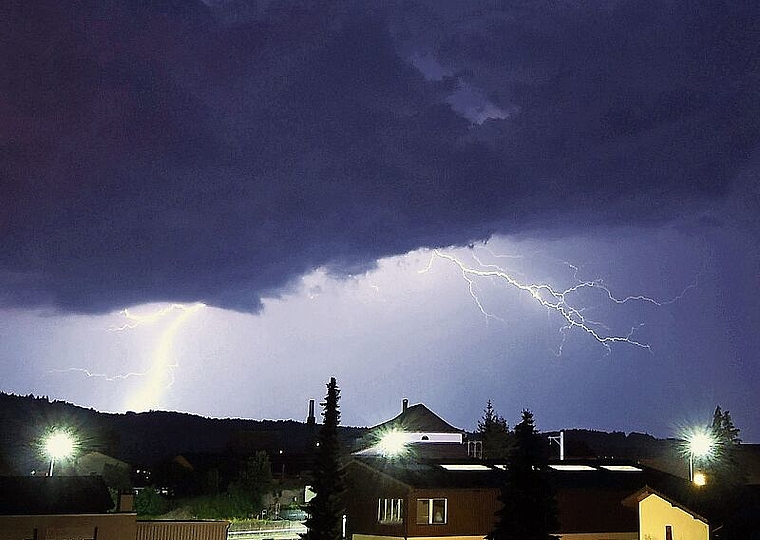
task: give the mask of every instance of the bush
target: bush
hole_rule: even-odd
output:
[[[139,516],[158,516],[167,512],[170,508],[170,502],[154,488],[148,487],[139,491],[136,496],[134,502],[135,510]]]

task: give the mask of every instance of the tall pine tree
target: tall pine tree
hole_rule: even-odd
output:
[[[746,480],[746,471],[742,468],[737,455],[737,449],[741,442],[739,436],[740,430],[735,427],[729,411],[723,411],[720,406],[716,406],[710,428],[713,441],[713,448],[704,465],[707,471],[708,486],[716,491],[725,492],[724,497],[744,484]]]
[[[321,404],[323,408],[323,422],[318,435],[315,461],[312,482],[312,486],[315,496],[309,503],[307,507],[308,518],[305,522],[308,531],[302,536],[303,540],[340,540],[342,536],[342,518],[345,510],[342,501],[344,489],[344,474],[341,468],[341,450],[338,435],[338,427],[340,420],[339,404],[340,392],[334,376],[327,385],[327,395]]]
[[[514,439],[507,470],[505,471],[499,499],[503,506],[496,514],[497,522],[493,531],[486,537],[490,540],[553,540],[557,538],[550,533],[557,530],[558,526],[556,498],[546,475],[547,446],[545,441],[537,434],[532,413],[528,410],[523,410],[521,422],[516,425],[514,431]]]
[[[482,417],[478,422],[478,426],[477,433],[482,444],[482,457],[485,459],[504,459],[508,458],[511,444],[511,439],[508,425],[505,419],[498,414],[495,410],[489,398]]]

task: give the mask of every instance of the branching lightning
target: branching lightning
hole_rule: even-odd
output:
[[[671,304],[679,300],[691,289],[697,286],[696,281],[686,287],[675,297],[665,300],[659,300],[643,295],[631,295],[619,298],[600,280],[582,280],[578,278],[579,270],[576,266],[566,262],[566,266],[571,269],[573,278],[577,283],[566,289],[558,289],[547,283],[532,283],[520,280],[512,273],[497,265],[484,263],[472,252],[476,265],[469,265],[453,254],[439,250],[433,250],[428,265],[418,273],[426,273],[430,271],[436,259],[447,261],[458,267],[476,306],[487,322],[493,319],[505,322],[502,318],[488,311],[477,291],[477,279],[482,278],[491,279],[528,294],[534,301],[547,310],[560,316],[563,323],[558,332],[563,336],[556,355],[561,355],[567,334],[574,329],[582,331],[604,347],[609,354],[612,344],[621,343],[651,351],[651,345],[640,340],[635,337],[636,330],[644,324],[633,325],[627,334],[613,334],[609,328],[599,321],[594,321],[584,314],[585,308],[574,302],[573,296],[585,289],[593,289],[601,292],[614,304],[621,305],[633,302],[643,302],[659,307]]]
[[[118,326],[114,325],[109,328],[110,331],[122,331],[136,328],[142,325],[154,323],[175,311],[180,311],[185,312],[190,311],[194,311],[205,306],[205,304],[196,304],[189,306],[182,304],[175,303],[150,313],[145,315],[135,315],[127,307],[119,312],[128,322]]]
[[[188,305],[175,303],[144,315],[138,315],[126,308],[118,313],[127,320],[123,324],[113,325],[107,329],[112,332],[121,332],[134,330],[141,326],[157,324],[174,313],[179,313],[162,331],[159,337],[158,342],[151,356],[150,366],[147,370],[140,372],[135,371],[113,375],[95,372],[86,368],[76,367],[52,371],[57,373],[70,372],[79,372],[90,378],[99,378],[109,381],[117,381],[135,378],[144,378],[145,382],[135,395],[131,397],[126,405],[127,410],[142,411],[157,407],[165,390],[171,387],[175,381],[175,370],[180,366],[173,351],[176,334],[191,315],[207,306],[202,303]]]

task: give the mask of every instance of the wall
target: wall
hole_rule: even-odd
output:
[[[344,501],[347,515],[346,530],[347,538],[363,536],[377,538],[406,537],[405,524],[381,524],[377,522],[378,504],[378,498],[399,498],[404,499],[404,515],[408,513],[408,497],[409,487],[389,477],[359,463],[351,463],[348,468],[348,474],[346,478],[346,493],[351,495]]]
[[[655,494],[651,494],[639,502],[640,540],[665,540],[665,525],[672,525],[673,540],[709,540],[709,528],[708,524],[677,507],[673,506],[670,502]]]
[[[593,533],[576,533],[560,534],[558,535],[561,540],[638,540],[639,538],[637,531],[633,533],[627,532],[617,533],[611,532],[597,532]]]
[[[466,537],[473,536],[481,538],[492,531],[495,523],[495,512],[502,506],[497,499],[499,489],[434,489],[416,490],[411,493],[408,500],[406,517],[408,536],[421,538],[441,536],[454,537]],[[423,525],[416,523],[416,502],[417,498],[443,498],[447,499],[448,512],[447,523]]]
[[[28,540],[34,538],[41,540],[50,540],[69,539],[73,537],[83,539],[93,539],[97,529],[97,540],[134,540],[136,532],[136,517],[134,513],[114,514],[49,515],[19,516],[0,516],[0,540]]]
[[[137,521],[136,540],[226,540],[229,522],[225,521]]]

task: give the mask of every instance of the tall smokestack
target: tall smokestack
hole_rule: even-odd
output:
[[[309,402],[309,411],[307,421],[307,425],[314,425],[315,423],[314,409],[315,401],[314,399],[310,399]]]
[[[405,397],[402,401],[402,412],[406,412],[408,407],[408,401],[410,401],[406,398]]]

